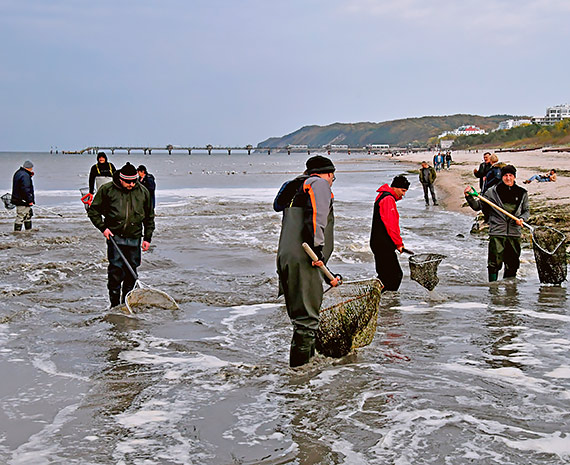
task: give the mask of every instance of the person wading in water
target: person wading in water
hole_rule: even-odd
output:
[[[274,202],[274,210],[283,212],[282,227],[279,242],[277,258],[277,271],[279,276],[280,294],[284,294],[288,314],[293,324],[293,334],[290,350],[290,367],[296,367],[308,363],[315,353],[316,334],[319,323],[319,312],[323,297],[322,276],[318,267],[326,263],[332,253],[334,244],[334,222],[332,184],[335,179],[334,173],[335,168],[331,160],[322,156],[315,156],[307,159],[305,175],[283,184]],[[313,249],[319,260],[312,262],[302,247],[304,241]],[[335,286],[341,282],[336,278],[328,284]]]
[[[378,189],[378,195],[375,201],[374,206],[370,242],[370,246],[375,258],[375,266],[378,277],[384,286],[383,291],[398,291],[402,280],[403,274],[395,251],[402,253],[405,248],[400,234],[399,217],[396,202],[402,199],[409,188],[410,184],[406,177],[400,175],[395,177],[389,187],[386,183]]]
[[[138,175],[134,166],[128,162],[119,170],[114,173],[113,182],[105,184],[98,190],[88,211],[88,216],[95,227],[101,231],[107,240],[108,274],[108,286],[111,308],[125,301],[126,294],[133,289],[136,280],[127,267],[110,238],[112,237],[135,272],[141,263],[141,247],[144,252],[149,249],[153,232],[155,228],[154,211],[152,207],[150,193],[138,181]]]

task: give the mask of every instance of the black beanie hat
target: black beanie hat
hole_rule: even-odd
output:
[[[397,175],[393,180],[390,187],[400,188],[404,189],[408,189],[410,185],[409,181],[406,177],[402,175]]]
[[[336,168],[335,169],[333,162],[329,158],[319,155],[317,155],[310,158],[306,161],[306,173],[309,174],[330,173],[334,172]]]
[[[513,165],[509,164],[501,168],[501,176],[509,173],[516,177],[516,169]]]
[[[97,155],[97,160],[100,160],[98,159],[102,157],[106,160],[104,161],[108,161],[108,160],[107,156],[105,152],[99,152]]]
[[[136,169],[133,165],[128,162],[120,169],[120,178],[125,181],[136,181],[138,178],[138,173]]]

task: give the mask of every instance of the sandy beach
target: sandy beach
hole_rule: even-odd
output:
[[[495,152],[501,162],[514,165],[517,169],[517,183],[528,190],[531,207],[530,224],[546,224],[557,228],[563,231],[568,235],[570,231],[570,153],[546,152],[537,150],[525,152]],[[449,170],[443,170],[439,172],[436,180],[436,192],[442,205],[448,210],[461,212],[473,216],[477,214],[465,204],[463,192],[466,186],[472,186],[479,190],[478,180],[473,173],[473,169],[478,167],[482,160],[482,156],[485,150],[474,151],[452,151],[453,161]],[[419,169],[422,160],[427,160],[433,167],[433,157],[436,152],[407,153],[397,157],[392,157],[391,160],[408,163],[417,163]],[[524,180],[535,174],[545,174],[552,168],[557,169],[557,181],[539,183],[535,181],[529,184],[523,184]]]

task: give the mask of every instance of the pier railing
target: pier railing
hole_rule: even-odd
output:
[[[231,156],[232,151],[246,152],[250,154],[253,152],[270,154],[274,152],[291,154],[292,153],[302,153],[307,152],[308,156],[312,153],[346,153],[350,154],[354,152],[361,153],[375,154],[380,153],[392,154],[411,151],[410,149],[393,147],[380,149],[367,147],[311,147],[307,146],[303,147],[296,146],[276,147],[255,147],[251,145],[241,146],[216,146],[212,145],[200,146],[180,146],[169,145],[161,147],[155,146],[91,146],[80,150],[70,151],[60,151],[64,154],[95,154],[102,151],[107,151],[114,155],[116,151],[122,151],[130,154],[134,151],[139,151],[149,155],[153,152],[167,152],[171,154],[176,151],[181,152],[186,152],[190,155],[194,152],[206,152],[211,155],[214,152],[224,152]]]

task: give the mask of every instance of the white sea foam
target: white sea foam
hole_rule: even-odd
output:
[[[83,381],[89,381],[89,377],[82,376],[74,373],[70,373],[64,372],[58,370],[56,364],[52,361],[48,359],[48,355],[40,355],[42,356],[37,356],[32,359],[32,363],[34,367],[50,375],[59,376],[68,378],[77,379]]]
[[[520,450],[527,451],[532,451],[549,454],[555,454],[564,459],[570,459],[570,435],[567,433],[563,433],[558,431],[551,434],[542,434],[541,437],[534,439],[518,440],[512,440],[505,438],[501,438],[509,447]]]
[[[197,354],[193,357],[159,355],[155,354],[151,354],[142,350],[121,351],[120,358],[129,362],[141,364],[156,365],[177,365],[181,364],[190,366],[196,369],[206,369],[219,368],[230,365],[229,362],[222,360],[217,357],[203,354]]]
[[[563,365],[547,373],[545,373],[545,377],[546,376],[554,378],[566,379],[570,379],[570,366],[568,365]]]
[[[65,463],[64,459],[58,460],[57,448],[59,443],[53,441],[53,439],[60,429],[64,425],[71,419],[73,414],[79,406],[79,404],[74,404],[65,407],[56,414],[52,422],[46,425],[37,433],[29,437],[26,443],[19,446],[13,453],[8,465],[42,465],[54,463]]]
[[[554,313],[538,312],[530,310],[517,310],[512,313],[524,315],[539,319],[552,320],[564,322],[570,322],[570,316],[564,314]]]

